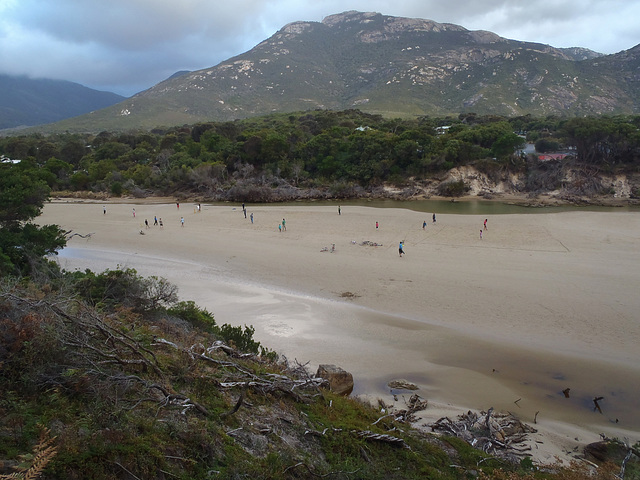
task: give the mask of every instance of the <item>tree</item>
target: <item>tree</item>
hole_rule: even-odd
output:
[[[514,133],[510,132],[504,134],[496,139],[491,148],[492,152],[496,158],[503,158],[508,157],[513,154],[515,150],[524,147],[524,139]]]
[[[67,244],[62,230],[56,225],[37,226],[29,221],[39,216],[50,191],[48,185],[41,177],[39,170],[25,161],[18,164],[0,164],[0,276],[13,275],[26,275],[31,273],[34,264],[42,260],[46,255],[55,253]]]
[[[560,142],[556,139],[547,137],[538,139],[535,143],[535,150],[540,153],[554,152],[560,149]]]

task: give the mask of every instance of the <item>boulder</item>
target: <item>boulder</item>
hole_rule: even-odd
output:
[[[324,365],[319,365],[316,376],[328,380],[330,390],[340,395],[349,395],[353,390],[354,383],[352,374],[334,365],[322,364]]]
[[[613,439],[605,439],[605,440],[589,444],[584,447],[585,458],[600,464],[603,464],[608,462],[620,464],[628,453],[630,448],[620,441]],[[628,466],[633,463],[635,468],[637,468],[638,456],[639,451],[631,446],[631,451],[636,455],[630,457]]]

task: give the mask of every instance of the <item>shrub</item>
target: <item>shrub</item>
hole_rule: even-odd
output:
[[[541,138],[535,142],[535,148],[537,152],[542,153],[551,152],[556,151],[560,149],[560,144],[558,140],[550,138]]]
[[[260,343],[253,340],[253,335],[255,331],[254,327],[245,325],[244,330],[239,326],[234,327],[228,324],[224,324],[217,328],[215,334],[219,336],[224,342],[231,344],[241,351],[258,354],[259,353],[260,347]]]
[[[121,183],[119,182],[114,182],[111,186],[111,193],[115,196],[121,196],[123,192],[123,187]]]
[[[463,180],[458,180],[456,181],[451,181],[442,183],[437,187],[438,195],[442,196],[453,197],[458,197],[463,195],[470,189]]]
[[[209,332],[213,332],[216,325],[214,315],[205,309],[200,308],[192,301],[182,301],[167,310],[172,315],[174,315],[188,322],[194,326]]]
[[[135,311],[141,311],[154,310],[164,305],[169,305],[175,303],[177,299],[177,288],[165,279],[153,276],[145,278],[138,275],[135,269],[127,269],[123,270],[106,270],[98,275],[88,269],[84,272],[74,272],[70,275],[75,279],[74,288],[78,294],[92,305],[108,309],[113,309],[118,306],[131,308]]]

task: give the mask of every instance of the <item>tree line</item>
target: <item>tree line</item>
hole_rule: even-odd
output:
[[[459,165],[478,164],[487,169],[526,169],[530,167],[521,149],[526,142],[535,143],[537,152],[566,151],[576,163],[592,166],[603,172],[636,171],[640,162],[640,116],[610,116],[575,118],[521,116],[512,118],[490,115],[462,114],[456,117],[422,117],[411,119],[390,119],[356,110],[336,111],[319,111],[272,115],[229,122],[211,122],[148,131],[106,132],[95,134],[33,134],[0,138],[0,154],[7,159],[18,159],[29,168],[41,168],[39,176],[54,191],[88,191],[139,196],[184,194],[216,199],[243,198],[252,190],[256,198],[244,198],[249,201],[269,201],[269,189],[281,188],[329,191],[332,196],[349,196],[354,188],[367,190],[386,183],[401,185],[411,181],[437,176]]]

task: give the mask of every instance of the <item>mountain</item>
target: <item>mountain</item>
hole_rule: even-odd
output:
[[[444,115],[465,112],[507,115],[531,114],[541,116],[548,115],[627,114],[640,112],[640,46],[614,55],[605,56],[582,48],[561,49],[546,45],[507,39],[486,31],[471,31],[461,26],[425,20],[351,11],[326,17],[322,22],[293,22],[249,51],[212,67],[168,79],[116,105],[63,124],[66,129],[116,129],[176,125],[209,120],[224,121],[276,112],[355,108],[388,116]]]
[[[12,76],[0,74],[0,129],[4,129],[25,126],[30,126],[55,122],[59,120],[84,114],[94,110],[101,109],[122,101],[125,97],[109,92],[98,91],[73,82],[45,79],[31,79],[25,76]]]

